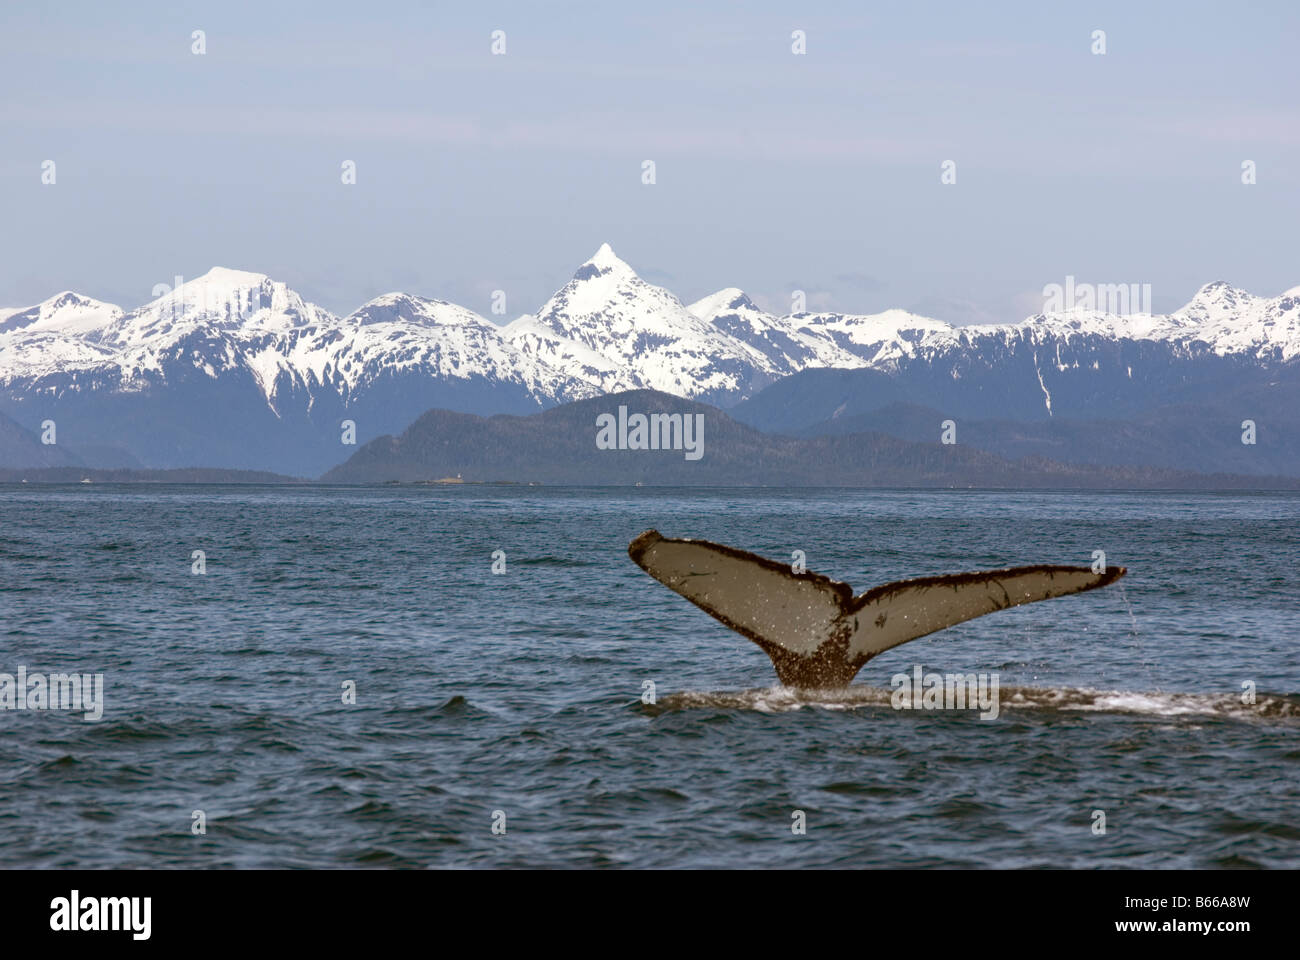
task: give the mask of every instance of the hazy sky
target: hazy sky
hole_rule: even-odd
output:
[[[32,304],[65,287],[130,307],[149,300],[151,287],[219,265],[268,273],[339,314],[391,289],[451,300],[489,316],[491,290],[505,289],[509,317],[536,309],[605,240],[644,277],[690,301],[724,286],[741,286],[767,306],[787,311],[792,288],[807,290],[810,307],[867,312],[898,305],[955,322],[1020,319],[1040,305],[1042,286],[1052,282],[1151,283],[1156,310],[1174,309],[1215,278],[1270,296],[1300,283],[1300,3],[1269,3],[588,3],[26,3],[0,5],[0,307]],[[806,31],[807,54],[793,55],[791,32]],[[192,31],[206,31],[206,55],[192,54]],[[505,31],[506,55],[491,54],[492,31]],[[957,183],[940,183],[943,161],[956,162]],[[1093,30],[1105,30],[1107,54],[1093,55]],[[1255,161],[1258,183],[1242,185],[1244,160]],[[43,161],[55,160],[56,184],[41,184]],[[657,183],[642,184],[642,161],[655,161]],[[356,162],[356,184],[340,182],[345,160]]]

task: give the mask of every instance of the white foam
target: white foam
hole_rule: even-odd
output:
[[[1023,711],[1065,711],[1157,717],[1195,716],[1239,720],[1300,720],[1300,704],[1294,696],[1258,695],[1255,703],[1242,703],[1238,694],[1173,693],[1156,691],[1099,690],[1070,687],[1002,687],[999,699],[999,708]],[[733,691],[671,693],[661,699],[658,710],[713,709],[782,713],[808,708],[836,711],[876,708],[891,709],[892,689],[865,685],[832,690],[806,690],[779,686]],[[923,714],[941,711],[912,710],[899,712]]]

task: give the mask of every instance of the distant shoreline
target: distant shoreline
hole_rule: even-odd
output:
[[[1300,479],[1280,478],[1279,485],[1226,485],[1222,484],[1125,487],[1087,486],[1082,485],[1002,486],[920,484],[842,485],[722,484],[548,483],[534,481],[484,480],[452,482],[440,481],[336,481],[270,476],[270,479],[180,479],[168,477],[97,478],[94,471],[86,473],[91,479],[90,484],[78,479],[35,477],[13,478],[13,474],[50,472],[0,470],[0,488],[83,488],[88,486],[257,487],[304,487],[338,489],[447,488],[505,487],[553,491],[574,490],[594,491],[613,490],[624,492],[630,490],[687,492],[834,491],[864,491],[914,493],[960,492],[1029,494],[1034,493],[1145,494],[1300,494]],[[183,474],[200,471],[177,470],[173,471],[108,471],[113,474],[132,473]],[[1242,477],[1241,481],[1256,481],[1260,478]]]

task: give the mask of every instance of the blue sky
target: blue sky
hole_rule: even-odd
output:
[[[151,287],[219,265],[268,273],[337,313],[392,289],[453,300],[488,316],[492,289],[506,290],[508,318],[534,309],[605,241],[644,276],[688,300],[735,285],[784,312],[792,289],[805,289],[811,307],[866,312],[898,305],[955,322],[1022,319],[1051,282],[1151,283],[1156,310],[1174,309],[1215,278],[1270,296],[1300,283],[1300,72],[1296,66],[1300,3],[985,4],[243,3],[5,3],[0,11],[0,55],[5,65],[0,127],[0,306],[28,305],[66,287],[130,307],[148,300]],[[491,31],[506,31],[506,55],[491,55]],[[791,54],[794,29],[806,31],[807,55]],[[340,183],[342,161],[356,162],[357,184]],[[1241,184],[1242,161],[1255,161],[1258,183]],[[55,160],[57,183],[41,184],[41,163]],[[641,163],[655,160],[657,183],[641,184]],[[206,31],[206,55],[191,53],[193,30]],[[1107,54],[1093,55],[1091,33],[1105,30]],[[957,183],[940,183],[943,161],[956,162]]]

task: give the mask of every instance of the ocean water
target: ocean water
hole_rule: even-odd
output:
[[[97,723],[69,711],[0,710],[0,865],[8,867],[1300,867],[1300,498],[1293,495],[795,490],[556,489],[517,487],[0,486],[0,671],[103,673],[105,706]],[[864,588],[898,578],[1037,562],[1089,564],[1096,549],[1130,574],[1104,590],[998,612],[894,649],[869,662],[846,693],[784,691],[762,651],[645,575],[626,557],[627,542],[651,526],[670,536],[706,537],[783,560],[802,549],[809,568]],[[996,720],[968,711],[894,710],[890,677],[920,664],[926,671],[998,674],[1002,697]],[[193,573],[195,550],[205,552],[206,573]]]

